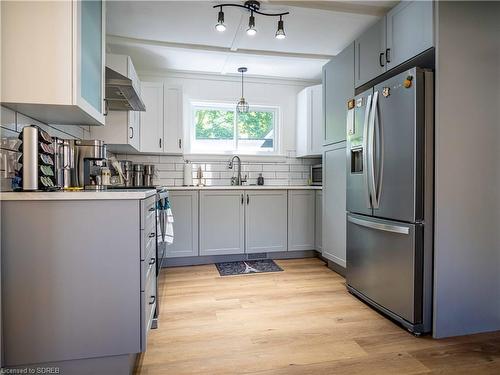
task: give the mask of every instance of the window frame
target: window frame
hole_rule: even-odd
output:
[[[220,102],[196,101],[198,102],[191,102],[188,128],[189,138],[189,154],[196,155],[232,155],[234,154],[260,156],[282,156],[281,149],[281,140],[280,136],[281,124],[281,112],[279,106],[267,105],[251,105],[250,111],[272,112],[274,121],[273,128],[273,151],[250,151],[242,149],[238,149],[239,135],[239,127],[237,126],[238,116],[235,103]],[[195,114],[198,109],[211,110],[221,110],[232,111],[234,114],[233,124],[234,130],[233,149],[224,151],[216,150],[213,151],[196,149],[195,146],[196,143]]]

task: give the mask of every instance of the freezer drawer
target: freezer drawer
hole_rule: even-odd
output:
[[[347,220],[347,284],[358,292],[371,301],[412,324],[422,323],[422,252],[423,226],[379,219],[357,215],[348,215]]]

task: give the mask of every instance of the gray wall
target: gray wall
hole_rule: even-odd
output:
[[[437,22],[436,142],[435,271],[434,282],[434,336],[443,337],[500,329],[500,109],[500,3],[460,2],[439,2]]]

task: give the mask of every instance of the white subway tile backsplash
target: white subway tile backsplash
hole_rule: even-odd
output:
[[[322,159],[310,159],[286,158],[285,162],[242,162],[242,175],[247,177],[249,184],[256,184],[259,174],[263,175],[266,185],[306,185],[309,179],[310,165],[320,163]],[[183,186],[183,175],[184,161],[182,157],[176,156],[127,155],[119,154],[116,158],[143,163],[152,162],[156,165],[158,172],[158,177],[154,182],[168,186]],[[197,173],[198,167],[201,167],[203,174],[203,183],[208,186],[225,186],[230,185],[231,177],[238,175],[235,167],[229,170],[227,161],[208,161],[197,161],[192,163],[193,175],[193,183],[198,185]]]

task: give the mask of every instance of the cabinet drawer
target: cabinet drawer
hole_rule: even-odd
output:
[[[156,306],[156,297],[157,293],[156,288],[156,279],[154,273],[151,273],[149,278],[147,280],[145,292],[141,292],[141,350],[142,352],[146,351],[147,343],[147,339],[148,333],[151,328],[151,326]]]
[[[156,229],[154,225],[146,229],[142,230],[141,231],[141,244],[140,259],[144,261],[149,254],[149,253],[156,249]]]
[[[157,197],[153,196],[148,198],[141,201],[141,229],[149,228],[152,224],[152,223],[156,221],[156,198]]]
[[[150,252],[150,253],[146,258],[145,260],[141,261],[141,291],[145,291],[148,283],[151,278],[156,277],[156,255],[154,252]]]

